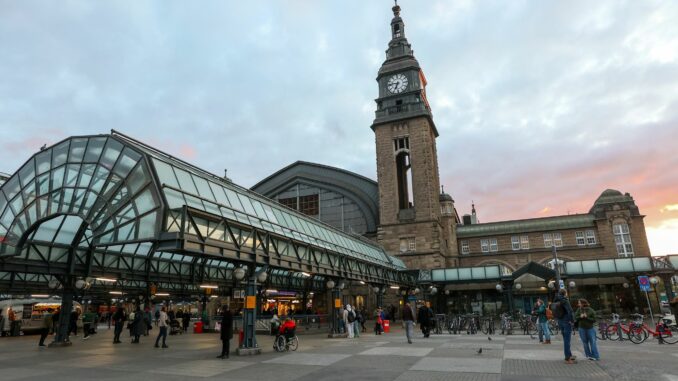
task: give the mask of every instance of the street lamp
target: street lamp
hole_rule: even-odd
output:
[[[495,287],[495,288],[498,292],[502,292],[503,290],[503,286],[501,284],[497,284]]]
[[[573,289],[577,286],[576,285],[575,281],[570,281],[568,285],[569,285],[569,288]]]
[[[522,289],[522,284],[520,283],[516,283],[515,285],[515,289],[518,290]]]
[[[246,273],[245,269],[242,267],[237,267],[233,272],[233,276],[234,276],[236,280],[240,281],[245,278]]]
[[[333,289],[335,285],[335,282],[331,279],[327,281],[326,285],[328,289]]]

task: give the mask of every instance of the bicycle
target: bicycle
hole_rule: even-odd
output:
[[[500,316],[501,321],[500,325],[501,329],[501,334],[506,335],[511,335],[513,330],[512,325],[512,320],[511,316],[507,313],[502,313]]]
[[[651,335],[653,337],[658,339],[660,344],[666,343],[669,344],[674,344],[678,342],[678,328],[674,325],[670,327],[670,319],[661,319],[656,325],[654,330],[650,328],[647,324],[643,323],[644,318],[643,315],[638,314],[634,314],[637,318],[637,320],[630,324],[629,329],[630,330],[629,339],[636,344],[639,344],[643,342]]]
[[[624,341],[623,335],[626,334],[628,340],[629,340],[636,344],[643,342],[647,337],[648,333],[642,327],[642,321],[638,321],[638,316],[642,319],[642,315],[636,314],[631,315],[632,317],[636,317],[635,321],[628,325],[623,324],[625,320],[620,319],[618,314],[612,314],[612,324],[609,325],[606,332],[608,339],[613,340]]]
[[[288,350],[294,351],[298,350],[299,342],[298,338],[295,333],[295,330],[291,330],[290,332],[283,334],[278,334],[274,341],[273,347],[275,351],[279,352],[290,351]]]
[[[484,334],[494,334],[495,332],[495,327],[494,318],[492,317],[484,317],[481,322],[481,332]]]

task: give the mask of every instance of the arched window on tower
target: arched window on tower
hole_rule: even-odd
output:
[[[397,38],[401,37],[401,35],[400,24],[395,24],[393,27],[393,38]]]
[[[394,140],[394,145],[396,152],[397,190],[398,188],[398,201],[399,209],[411,209],[414,205],[412,184],[412,175],[409,151],[409,137],[402,137]]]

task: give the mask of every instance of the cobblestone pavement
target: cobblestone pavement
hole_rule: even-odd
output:
[[[389,380],[406,381],[429,380],[490,381],[507,380],[629,380],[678,381],[678,345],[658,345],[655,341],[637,345],[627,342],[598,342],[602,360],[597,362],[585,360],[579,338],[573,338],[573,351],[581,361],[574,365],[563,364],[562,341],[555,339],[552,345],[542,345],[526,336],[493,336],[491,341],[484,335],[438,335],[424,340],[419,334],[411,345],[407,343],[400,327],[395,327],[391,333],[378,336],[367,334],[355,339],[329,339],[323,334],[300,335],[300,348],[297,352],[277,353],[272,350],[272,337],[260,335],[258,339],[264,353],[258,356],[242,357],[232,354],[229,360],[216,359],[221,347],[216,334],[187,334],[168,337],[169,349],[157,349],[153,347],[155,337],[142,337],[140,345],[132,345],[126,336],[122,344],[112,345],[112,332],[103,327],[87,341],[75,337],[73,346],[66,348],[37,348],[38,336],[0,338],[0,380],[47,380],[51,381],[92,379],[107,380],[164,380],[276,380]]]

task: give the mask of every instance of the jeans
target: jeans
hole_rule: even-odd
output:
[[[114,343],[120,341],[120,336],[123,329],[123,322],[115,322],[114,331]]]
[[[539,341],[542,342],[545,338],[546,342],[551,340],[550,335],[550,330],[549,326],[548,321],[544,321],[546,322],[540,322],[538,323],[539,335]]]
[[[564,350],[565,360],[569,360],[572,356],[571,350],[572,324],[568,321],[562,320],[558,320],[559,327],[561,331],[563,338]]]
[[[586,357],[591,358],[600,359],[600,356],[598,352],[596,341],[596,332],[595,328],[587,329],[583,328],[579,328],[579,332],[580,338],[584,347]]]
[[[405,320],[406,335],[408,342],[412,342],[411,341],[413,334],[413,326],[414,322],[410,320]]]
[[[41,336],[40,338],[39,345],[42,346],[44,345],[44,342],[47,337],[49,333],[49,329],[47,328],[42,328],[40,332]]]
[[[165,341],[166,343],[167,331],[167,327],[165,326],[163,327],[159,327],[159,333],[156,339],[155,346],[158,346],[159,341],[162,336],[162,343],[163,347],[166,346]]]
[[[91,328],[91,324],[89,323],[83,323],[83,334],[85,338],[88,337],[89,337],[89,333]]]
[[[222,339],[222,351],[221,356],[225,356],[228,357],[230,352],[230,339]]]
[[[353,338],[354,336],[354,322],[347,322],[346,327],[347,332],[348,334],[348,338]]]
[[[353,323],[352,323],[354,327],[354,336],[356,337],[360,337],[360,330],[361,332],[360,322],[356,321]]]

